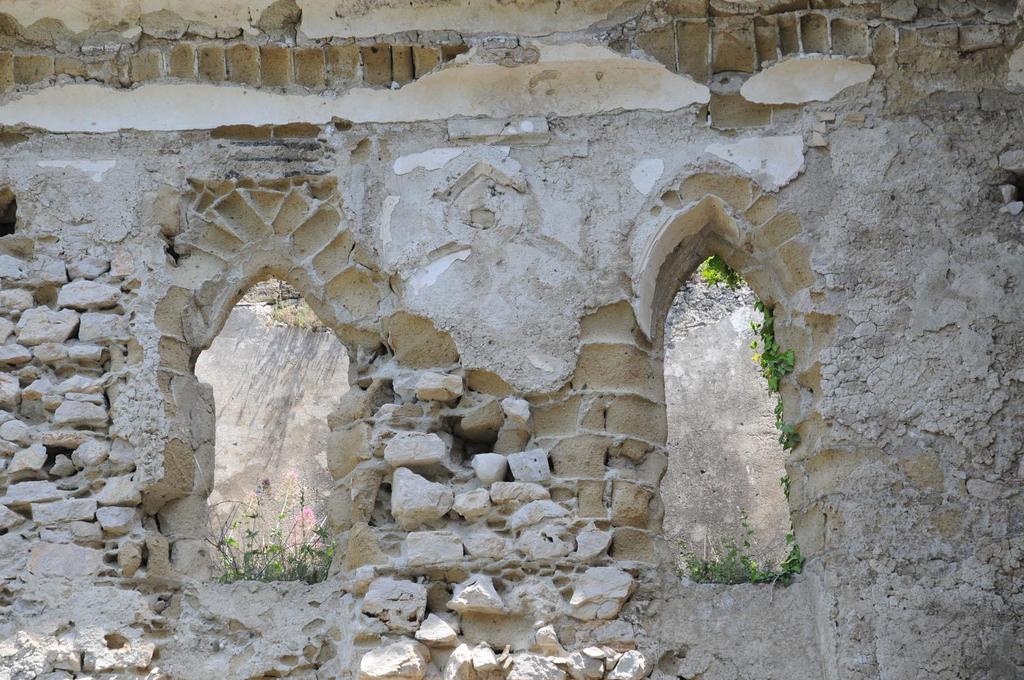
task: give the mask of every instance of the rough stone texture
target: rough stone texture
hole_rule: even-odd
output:
[[[774,3],[695,2],[377,3],[231,1],[169,3],[8,3],[0,55],[0,191],[8,192],[0,223],[3,343],[4,415],[26,424],[31,442],[0,445],[1,668],[15,676],[435,678],[451,660],[361,610],[376,578],[413,581],[427,590],[425,613],[457,617],[455,675],[558,679],[600,657],[603,677],[764,678],[1000,680],[1022,674],[1021,497],[1021,212],[1007,186],[1020,187],[1021,22],[1010,2]],[[808,564],[789,585],[696,585],[677,574],[664,539],[661,481],[668,464],[663,322],[679,287],[711,252],[723,256],[775,310],[778,342],[795,351],[796,369],[781,382],[785,418],[803,437],[784,462],[791,481],[788,517]],[[214,400],[194,370],[245,290],[273,275],[287,279],[347,348],[351,394],[326,420],[332,434],[360,424],[366,446],[328,472],[338,559],[323,583],[209,583],[203,516],[216,463]],[[455,496],[487,487],[470,466],[477,453],[548,454],[552,473],[471,519],[451,511]],[[451,466],[391,473],[383,448],[397,432],[433,432],[450,444]],[[403,550],[412,530],[437,532],[466,553],[443,551],[441,564],[410,565]],[[420,370],[461,378],[464,393],[438,392],[401,388]],[[32,506],[90,499],[68,518],[41,524]],[[41,469],[10,461],[35,443],[48,451]],[[777,155],[767,138],[791,139]]]

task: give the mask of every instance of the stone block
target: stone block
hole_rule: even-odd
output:
[[[526,482],[504,482],[500,481],[492,484],[490,488],[490,497],[493,504],[501,505],[513,503],[521,504],[537,500],[545,500],[551,498],[548,489],[536,483]]]
[[[79,316],[75,311],[69,310],[54,311],[46,307],[37,307],[23,312],[17,326],[18,342],[23,345],[32,346],[50,342],[61,343],[66,341],[74,332],[79,323]]]
[[[266,87],[284,87],[291,84],[293,71],[292,50],[288,48],[274,45],[262,45],[260,49],[260,60],[261,84]]]
[[[11,479],[23,479],[39,476],[47,459],[46,448],[41,444],[34,444],[16,452],[9,462],[7,468],[7,472]]]
[[[726,20],[719,17],[716,21],[712,36],[712,69],[714,73],[727,72],[736,72],[753,73],[755,66],[755,49],[753,24],[751,20],[742,18]]]
[[[754,241],[756,247],[766,250],[774,249],[800,233],[801,227],[798,217],[792,213],[782,213],[775,216],[755,232]]]
[[[522,482],[542,482],[550,479],[551,473],[547,453],[540,448],[525,452],[510,454],[507,458],[509,467],[515,480]]]
[[[394,474],[392,487],[391,504],[392,514],[399,525],[408,530],[416,528],[425,523],[434,521],[442,517],[450,511],[454,503],[454,495],[452,490],[443,484],[432,482],[405,468],[398,468]]]
[[[416,639],[431,647],[454,647],[458,642],[458,624],[430,612],[414,635]]]
[[[36,576],[44,576],[70,578],[80,578],[94,575],[98,573],[103,563],[103,553],[99,550],[71,544],[37,543],[32,548],[28,563],[28,572]]]
[[[828,28],[828,19],[824,14],[812,13],[802,14],[800,21],[801,36],[803,51],[807,53],[817,53],[822,54],[827,53],[829,49]]]
[[[656,386],[657,382],[650,356],[644,351],[632,345],[608,343],[592,343],[582,346],[576,369],[571,380],[572,388],[599,391],[630,391],[639,394],[654,395],[657,390]]]
[[[372,650],[363,655],[359,663],[358,680],[423,680],[427,672],[430,657],[429,650],[422,644],[411,639],[404,639]]]
[[[607,438],[596,435],[579,435],[558,442],[552,449],[550,454],[553,470],[555,477],[578,478],[603,478],[606,468],[606,461],[608,449],[610,442]]]
[[[403,543],[403,555],[409,567],[419,567],[431,565],[458,564],[462,561],[464,554],[462,539],[452,531],[421,531],[409,533]]]
[[[327,45],[326,50],[326,64],[327,74],[332,83],[338,81],[351,82],[358,79],[361,60],[359,46],[354,44],[347,44],[343,45]]]
[[[0,409],[4,409],[12,411],[16,410],[20,402],[21,394],[20,382],[17,378],[6,373],[0,373]]]
[[[411,46],[397,45],[391,47],[392,77],[393,81],[401,85],[411,83],[415,76],[414,70],[413,51]]]
[[[684,182],[681,188],[682,200],[686,203],[697,201],[708,195],[713,195],[720,198],[737,210],[744,210],[749,207],[753,198],[753,187],[750,181],[744,178],[704,173],[689,176]]]
[[[116,536],[127,534],[135,525],[137,521],[137,512],[135,508],[129,507],[110,506],[99,508],[96,512],[96,518],[105,533]]]
[[[578,512],[581,517],[606,519],[608,512],[604,497],[605,493],[605,482],[601,480],[582,480],[577,483],[577,496]]]
[[[316,89],[324,87],[326,80],[326,63],[324,49],[317,47],[299,48],[294,51],[295,82],[307,88]]]
[[[387,625],[390,630],[401,633],[412,633],[416,631],[425,614],[427,598],[426,586],[410,581],[383,577],[374,580],[370,585],[363,599],[361,610],[364,614],[378,618]]]
[[[484,517],[489,513],[492,507],[488,490],[486,489],[476,489],[471,491],[458,494],[455,497],[453,508],[459,515],[470,521]]]
[[[41,525],[47,525],[75,521],[90,521],[94,519],[97,509],[97,502],[93,499],[72,499],[46,503],[31,503],[31,512],[33,521]]]
[[[569,615],[581,620],[610,620],[617,616],[622,606],[633,590],[633,577],[626,572],[615,567],[591,567],[576,579],[572,596],[569,603]]]
[[[725,130],[752,127],[761,127],[769,125],[772,120],[772,107],[768,105],[751,103],[738,94],[720,94],[712,93],[709,106],[709,110],[712,127]]]
[[[524,530],[515,541],[515,548],[523,554],[527,560],[555,560],[566,556],[574,550],[574,546],[572,542],[564,540],[561,536],[561,531],[558,527],[543,526]]]
[[[481,453],[474,456],[471,461],[471,465],[478,479],[485,484],[489,485],[499,481],[504,480],[508,470],[508,462],[504,455],[497,453]]]
[[[389,344],[394,351],[396,359],[405,367],[420,368],[448,367],[458,362],[459,357],[453,341],[448,334],[437,329],[429,319],[402,312],[398,312],[385,320],[383,325]]]
[[[173,78],[186,79],[190,80],[195,78],[196,68],[196,56],[194,47],[186,43],[177,43],[171,49],[169,57],[168,75]]]
[[[163,53],[157,50],[145,50],[131,56],[130,62],[131,80],[134,82],[142,82],[159,79],[162,75],[163,67]]]
[[[759,65],[778,59],[780,55],[779,35],[777,25],[774,17],[759,17],[754,18],[754,35],[757,60]]]
[[[367,84],[381,86],[390,86],[392,79],[392,59],[390,45],[384,44],[378,44],[360,48],[362,60],[364,80]]]
[[[95,496],[100,506],[135,506],[141,504],[141,497],[138,489],[130,475],[108,478],[102,488]]]
[[[364,523],[355,523],[349,531],[342,566],[344,570],[350,571],[366,565],[383,564],[388,563],[388,558],[381,549],[379,542],[373,529]]]
[[[568,510],[551,500],[535,500],[524,505],[515,511],[508,519],[507,526],[510,531],[516,531],[525,527],[533,525],[549,519],[558,519],[568,515]]]
[[[415,393],[418,399],[424,400],[450,401],[459,397],[463,394],[463,381],[461,376],[431,372],[425,372],[418,375],[415,384]]]
[[[387,462],[394,467],[411,467],[432,466],[445,463],[448,459],[448,445],[437,434],[416,432],[401,432],[392,437],[384,447],[384,457]]]
[[[15,84],[14,63],[14,55],[10,52],[4,51],[0,51],[0,92],[13,88]]]
[[[851,56],[864,56],[870,51],[870,39],[868,25],[862,21],[840,18],[834,18],[831,23],[831,33],[832,43],[831,48],[833,53]]]
[[[15,366],[20,366],[26,364],[31,361],[33,354],[29,349],[19,344],[8,343],[4,345],[0,346],[0,365]]]
[[[627,561],[654,562],[656,558],[654,541],[650,533],[641,529],[630,527],[618,527],[613,531],[612,543],[610,553],[613,559]]]
[[[613,398],[605,408],[605,428],[610,433],[630,435],[655,443],[665,442],[667,435],[667,418],[665,405],[635,396],[624,395]]]
[[[640,528],[645,528],[648,524],[650,503],[654,493],[650,490],[635,483],[617,479],[613,484],[612,501],[612,525],[617,526],[628,526]]]
[[[493,398],[489,398],[477,404],[472,405],[459,421],[456,427],[456,433],[470,441],[477,442],[483,442],[494,441],[504,421],[504,413],[499,401]]]
[[[574,434],[578,431],[578,423],[581,400],[579,396],[574,396],[558,401],[550,401],[535,405],[533,411],[534,436],[538,438],[569,435]]]
[[[32,84],[47,80],[54,76],[54,60],[52,56],[44,55],[15,55],[13,61],[13,69],[14,81],[18,84]]]
[[[673,72],[678,72],[678,67],[676,53],[676,39],[674,23],[669,25],[637,35],[637,43],[644,52]]]
[[[65,495],[50,481],[26,481],[8,485],[5,495],[0,498],[0,504],[10,507],[26,507],[34,503],[43,503],[60,500]]]
[[[793,293],[813,285],[815,277],[810,260],[810,249],[808,245],[796,240],[789,240],[780,247],[778,251],[787,284],[787,292]]]
[[[496,590],[490,577],[482,574],[476,574],[455,586],[453,596],[446,605],[451,609],[461,614],[505,614],[504,602]]]
[[[240,42],[227,48],[226,53],[227,79],[232,82],[251,85],[259,85],[261,81],[260,72],[260,55],[258,47]]]
[[[430,47],[412,46],[412,52],[414,71],[414,78],[419,78],[431,71],[439,65],[441,61],[441,53],[439,49]]]
[[[704,17],[708,15],[708,0],[668,0],[665,4],[665,10],[670,16],[686,18],[689,17]]]
[[[79,310],[111,308],[116,305],[120,298],[120,289],[114,286],[89,280],[76,280],[62,287],[58,294],[57,301],[58,305]]]

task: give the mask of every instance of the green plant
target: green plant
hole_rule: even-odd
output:
[[[795,352],[791,349],[783,352],[776,340],[774,326],[774,311],[759,299],[755,302],[755,308],[762,313],[763,319],[761,323],[751,322],[751,327],[758,336],[751,344],[751,349],[759,350],[752,359],[760,365],[762,374],[766,379],[770,393],[779,394],[782,378],[793,371],[795,364]],[[800,444],[800,436],[795,427],[785,422],[783,414],[783,403],[780,395],[774,410],[776,428],[780,431],[779,440],[785,450],[789,450]]]
[[[701,263],[698,268],[698,273],[705,282],[710,285],[714,285],[723,284],[732,289],[735,289],[746,284],[743,278],[718,255],[713,255]]]
[[[318,518],[313,505],[307,504],[308,494],[295,473],[290,473],[276,489],[269,479],[264,479],[245,501],[229,502],[230,509],[208,539],[219,555],[221,572],[219,581],[225,583],[243,580],[266,581],[300,581],[316,583],[326,579],[333,557],[336,544],[324,519]]]
[[[788,583],[794,574],[799,574],[802,570],[805,560],[792,532],[786,534],[786,542],[789,547],[787,555],[775,569],[763,567],[751,556],[747,553],[751,546],[750,539],[753,534],[746,512],[741,510],[741,525],[743,529],[743,537],[739,546],[733,541],[726,542],[709,554],[698,556],[692,553],[684,554],[684,558],[687,575],[691,580],[700,583],[736,584],[741,583]]]
[[[281,300],[275,303],[270,314],[272,320],[283,325],[313,331],[321,331],[326,329],[313,311],[303,299],[297,302]]]

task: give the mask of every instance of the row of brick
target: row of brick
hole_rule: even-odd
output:
[[[83,78],[124,85],[166,78],[223,82],[266,87],[284,87],[296,85],[312,89],[363,84],[388,87],[393,83],[403,85],[423,75],[468,49],[465,45],[445,45],[438,47],[380,44],[362,46],[354,44],[328,45],[320,47],[294,47],[240,43],[227,46],[220,43],[177,43],[165,49],[156,47],[143,49],[123,59],[91,61],[65,56],[0,52],[0,92],[15,86],[46,82],[57,76]]]

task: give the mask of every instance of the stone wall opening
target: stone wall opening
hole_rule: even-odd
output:
[[[218,336],[196,361],[196,378],[212,387],[216,416],[214,480],[209,498],[210,537],[221,578],[254,578],[260,580],[303,577],[287,570],[276,572],[271,558],[242,565],[235,560],[244,550],[298,549],[308,542],[322,543],[320,533],[328,534],[326,523],[329,493],[334,484],[325,458],[328,433],[327,418],[349,386],[347,352],[334,333],[324,326],[296,289],[274,278],[255,284],[234,306]],[[315,566],[326,569],[329,563]]]
[[[7,186],[0,188],[0,237],[14,234],[17,226],[17,203],[15,195]]]
[[[759,564],[774,566],[786,557],[789,511],[779,479],[785,474],[785,450],[779,445],[772,400],[754,357],[757,350],[750,347],[757,336],[750,324],[762,321],[754,306],[757,298],[745,283],[734,289],[722,284],[710,284],[694,273],[679,290],[667,314],[664,331],[664,373],[668,431],[668,469],[661,488],[665,508],[664,531],[678,563],[684,567],[687,555],[711,560],[735,545]]]

